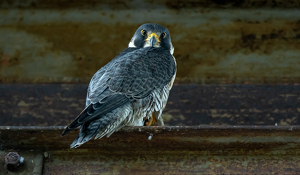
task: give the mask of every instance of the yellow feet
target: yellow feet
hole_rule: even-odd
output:
[[[154,124],[155,124],[156,120],[155,116],[154,115],[153,113],[151,118],[150,116],[150,118],[145,120],[144,126],[150,126]]]

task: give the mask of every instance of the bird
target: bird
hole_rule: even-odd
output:
[[[164,126],[163,118],[161,116],[163,110],[166,106],[170,91],[173,85],[176,74],[177,65],[175,57],[173,55],[174,51],[169,30],[165,27],[161,25],[153,23],[147,23],[140,26],[135,32],[126,49],[122,51],[108,63],[97,71],[92,78],[87,89],[86,106],[70,125],[66,127],[61,136],[65,135],[76,128],[80,127],[78,135],[70,146],[70,148],[76,148],[92,139],[99,139],[105,136],[108,137],[115,132],[126,126],[148,126],[153,125],[160,126]]]

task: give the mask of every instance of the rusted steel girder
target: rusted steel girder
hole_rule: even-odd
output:
[[[175,126],[169,127],[126,127],[115,133],[109,138],[103,138],[99,140],[92,140],[77,149],[69,149],[70,144],[76,136],[78,131],[72,132],[64,137],[59,137],[64,127],[60,126],[56,127],[12,127],[2,126],[0,129],[0,142],[2,152],[17,151],[25,158],[24,172],[29,164],[25,164],[32,161],[26,155],[30,154],[44,155],[43,170],[43,174],[116,174],[205,174],[269,174],[273,173],[282,174],[295,174],[300,171],[300,126],[201,126],[179,127]],[[148,139],[150,135],[154,135],[151,140]],[[0,166],[0,171],[5,168]]]
[[[174,85],[171,91],[167,105],[162,115],[166,125],[173,126],[213,125],[276,125],[300,125],[300,85],[204,85],[187,84],[183,85]],[[67,125],[84,109],[86,96],[87,84],[0,84],[0,125],[5,126],[62,126]]]

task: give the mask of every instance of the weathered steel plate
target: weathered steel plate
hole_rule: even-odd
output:
[[[78,83],[87,83],[95,72],[109,61],[121,51],[126,48],[134,32],[139,25],[148,22],[155,22],[166,26],[170,30],[177,60],[178,69],[176,82],[209,83],[275,83],[300,83],[300,75],[299,49],[300,41],[300,2],[295,0],[267,0],[263,1],[251,0],[175,0],[134,0],[130,1],[122,0],[105,1],[87,0],[80,1],[58,0],[47,1],[35,0],[0,0],[0,82],[13,83],[53,82],[64,83],[69,82]]]
[[[173,126],[214,125],[276,125],[300,125],[300,85],[175,85],[171,91],[167,106],[163,113],[163,117],[166,125]],[[87,84],[0,84],[0,125],[17,126],[50,126],[67,125],[84,109]]]
[[[78,131],[72,132],[64,137],[59,137],[64,127],[12,127],[2,126],[0,129],[1,133],[0,138],[1,151],[5,151],[11,150],[18,151],[21,155],[32,150],[37,154],[45,154],[44,163],[43,174],[131,174],[219,174],[297,174],[300,170],[300,126],[213,126],[171,127],[126,127],[115,133],[109,138],[104,138],[100,140],[92,140],[77,149],[69,149],[70,144],[76,136]],[[148,137],[152,132],[153,136],[149,141]],[[0,165],[0,172],[2,168]]]

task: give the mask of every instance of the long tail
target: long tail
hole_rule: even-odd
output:
[[[96,136],[98,132],[102,129],[103,129],[107,127],[109,121],[101,120],[103,118],[86,123],[84,123],[81,127],[78,135],[76,138],[70,146],[70,148],[76,148],[93,138],[95,136]]]
[[[95,139],[104,137],[105,135],[109,137],[112,133],[118,130],[123,127],[127,122],[126,118],[130,115],[131,109],[129,105],[125,105],[123,106],[118,108],[109,113],[108,113],[100,118],[83,124],[80,129],[78,136],[76,138],[70,146],[72,148],[76,148],[95,137],[96,135]]]
[[[80,126],[84,125],[86,123],[90,123],[95,120],[97,120],[104,117],[109,113],[113,113],[113,111],[121,108],[125,106],[131,100],[124,95],[119,94],[115,94],[107,97],[101,100],[101,102],[96,102],[98,103],[88,105],[76,118],[63,132],[60,136],[63,136],[69,132]]]

